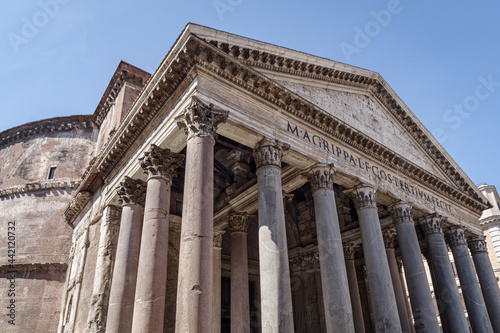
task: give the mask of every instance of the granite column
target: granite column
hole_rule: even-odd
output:
[[[138,275],[135,296],[135,300],[132,329],[134,333],[146,332],[153,333],[163,333],[163,326],[165,310],[165,302],[168,254],[169,214],[172,178],[176,176],[176,170],[184,159],[183,155],[171,153],[169,149],[163,149],[153,144],[140,160],[141,167],[148,176],[141,244],[138,268]]]
[[[215,228],[214,230],[213,247],[213,294],[212,319],[213,333],[221,333],[221,263],[222,237],[225,232],[226,231]]]
[[[248,272],[247,237],[249,217],[245,212],[240,214],[233,214],[229,216],[229,228],[231,231],[231,291],[231,321],[231,332],[250,333],[249,289]]]
[[[282,151],[289,147],[279,143],[275,140],[262,139],[255,147],[254,156],[257,168],[258,188],[259,253],[259,257],[261,292],[261,307],[262,333],[294,333],[289,265],[284,213],[281,174],[281,165]]]
[[[431,293],[427,279],[422,257],[421,251],[416,232],[413,219],[413,213],[411,205],[404,201],[399,201],[389,207],[390,212],[397,231],[399,247],[405,269],[405,273],[415,324],[415,328],[416,332],[438,332],[439,328]]]
[[[333,188],[333,171],[330,165],[323,164],[319,164],[310,171],[309,175],[309,179],[312,189],[314,200],[318,245],[320,267],[324,306],[326,327],[328,333],[335,332],[354,332],[354,324],[346,270],[341,235]]]
[[[487,251],[486,244],[484,240],[484,236],[479,236],[468,241],[468,245],[472,256],[484,299],[486,305],[493,329],[495,333],[500,332],[500,291]]]
[[[444,238],[442,228],[445,218],[435,214],[431,214],[421,219],[419,223],[425,233],[432,270],[434,272],[438,299],[438,304],[442,325],[445,332],[468,332],[468,325],[465,316],[454,273],[449,258],[447,245]]]
[[[402,332],[407,333],[411,333],[412,329],[411,326],[413,325],[408,316],[406,296],[403,292],[403,288],[401,282],[395,252],[395,248],[397,241],[397,236],[395,231],[393,229],[384,231],[384,241],[386,249],[386,253],[389,265],[391,275],[391,279],[393,284],[396,301],[398,308],[399,317],[401,325]]]
[[[346,269],[346,272],[348,280],[351,303],[355,332],[358,333],[365,333],[365,328],[363,316],[362,305],[359,290],[355,264],[355,252],[359,249],[359,245],[350,243],[345,245],[344,246],[344,253]]]
[[[363,246],[363,250],[367,271],[370,294],[376,332],[401,332],[401,325],[388,262],[385,249],[378,213],[376,198],[376,189],[368,184],[362,184],[346,192],[350,195],[354,202],[358,215]]]
[[[455,226],[446,232],[449,244],[452,251],[458,276],[459,277],[463,295],[469,318],[469,322],[472,328],[473,332],[482,332],[486,333],[493,332],[490,320],[477,278],[467,245],[464,228]]]
[[[214,200],[213,196],[214,176],[214,156],[215,134],[218,125],[226,120],[229,112],[214,109],[212,105],[207,105],[193,95],[191,103],[176,119],[177,125],[186,131],[187,136],[186,161],[180,248],[176,319],[176,333],[188,332],[193,333],[201,333],[212,332],[213,272],[213,212]]]
[[[139,254],[141,238],[141,232],[146,185],[143,181],[125,177],[118,187],[118,194],[123,205],[116,254],[109,299],[107,322],[106,323],[106,332],[115,333],[130,332],[132,327],[132,320],[135,297],[135,292]]]

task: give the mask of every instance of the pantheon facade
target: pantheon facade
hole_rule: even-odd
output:
[[[479,218],[492,205],[378,73],[197,25],[188,23],[153,75],[121,62],[93,114],[42,121],[1,133],[0,158],[31,155],[30,145],[34,139],[41,150],[61,153],[44,159],[40,181],[19,185],[9,183],[4,169],[1,173],[9,186],[2,185],[0,207],[18,221],[19,238],[17,283],[37,289],[41,281],[51,281],[56,298],[48,302],[48,292],[39,292],[46,314],[31,322],[21,308],[18,314],[19,332],[44,327],[45,331],[70,332],[283,333],[300,332],[500,332],[500,292],[488,255]],[[55,214],[40,232],[28,233],[26,207],[43,204]],[[36,239],[41,234],[44,238],[32,248],[22,243],[21,237]],[[24,294],[25,309],[37,309],[37,302]],[[19,184],[30,172],[15,172]],[[0,266],[1,278],[8,276],[7,267]]]

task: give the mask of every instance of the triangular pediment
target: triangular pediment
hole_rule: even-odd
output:
[[[200,51],[200,45],[196,47],[195,53],[205,52],[204,60],[218,65],[225,71],[242,77],[246,82],[250,76],[254,87],[265,85],[261,89],[269,95],[268,99],[277,105],[305,119],[325,130],[341,136],[377,157],[390,155],[389,160],[394,167],[415,179],[426,183],[446,192],[454,198],[467,201],[469,205],[483,209],[487,204],[475,185],[414,115],[378,73],[304,53],[197,25],[188,24],[184,32],[184,36],[191,34],[197,37],[208,51]],[[320,89],[326,97],[322,100],[317,94]],[[365,109],[360,113],[360,105]]]
[[[452,185],[452,183],[425,151],[411,136],[378,101],[374,100],[370,94],[344,89],[316,82],[301,81],[275,77],[275,81],[351,126],[361,131],[377,142],[400,155],[427,171],[438,176],[444,181]]]

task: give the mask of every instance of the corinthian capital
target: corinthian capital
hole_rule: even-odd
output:
[[[456,226],[447,231],[446,232],[447,239],[450,246],[451,247],[461,245],[467,245],[467,243],[465,235],[465,228],[457,226]]]
[[[242,232],[247,233],[248,231],[248,225],[250,218],[250,216],[246,213],[237,213],[229,215],[229,227],[232,233],[233,232]]]
[[[283,149],[284,150],[290,149],[288,144],[283,144],[273,139],[264,139],[258,142],[254,150],[254,157],[257,168],[268,166],[276,166],[281,168],[281,163]]]
[[[421,227],[426,235],[429,234],[438,233],[442,233],[443,231],[442,229],[443,223],[447,219],[435,213],[434,213],[420,219],[418,223]]]
[[[219,248],[221,248],[222,244],[222,237],[225,232],[225,230],[221,230],[217,228],[214,228],[213,246]]]
[[[345,260],[354,260],[355,258],[355,254],[360,248],[360,244],[348,243],[343,245]]]
[[[483,236],[476,236],[478,237],[468,240],[468,245],[471,252],[471,253],[486,252],[487,252],[487,246]]]
[[[124,204],[136,204],[144,207],[146,187],[146,183],[144,181],[140,180],[133,179],[129,177],[125,176],[124,180],[121,182],[117,188],[117,193],[120,197],[120,201]]]
[[[394,203],[388,207],[392,218],[395,225],[396,224],[397,225],[401,223],[413,223],[413,214],[412,207],[408,202],[404,201],[400,201],[395,203]]]
[[[172,153],[169,149],[163,149],[151,143],[150,149],[145,152],[144,156],[139,159],[141,167],[143,168],[144,172],[148,174],[149,177],[157,176],[162,177],[171,182],[172,178],[176,176],[176,170],[183,161],[185,155]]]
[[[229,112],[222,110],[214,109],[213,104],[207,105],[198,98],[193,95],[191,103],[182,113],[182,114],[175,118],[176,123],[179,128],[183,129],[188,136],[188,140],[195,136],[207,136],[214,140],[216,136],[215,133],[219,124],[223,123],[227,120]]]
[[[334,171],[331,165],[325,164],[319,164],[310,171],[308,175],[308,179],[312,187],[313,191],[320,189],[333,189],[333,175]]]
[[[386,229],[383,234],[384,244],[386,248],[390,248],[394,249],[397,245],[398,240],[396,231],[392,229]]]
[[[376,207],[377,202],[376,201],[376,189],[369,184],[364,183],[357,186],[344,192],[351,197],[354,202],[356,209],[371,207]]]

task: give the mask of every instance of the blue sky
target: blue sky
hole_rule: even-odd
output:
[[[31,121],[59,116],[93,113],[119,61],[123,60],[152,73],[156,68],[187,22],[192,22],[346,63],[379,72],[400,97],[439,141],[476,184],[484,182],[500,186],[498,145],[500,94],[500,3],[493,1],[468,2],[464,1],[397,0],[383,1],[266,1],[256,0],[136,1],[52,0],[13,2],[3,0],[0,16],[0,131]]]

